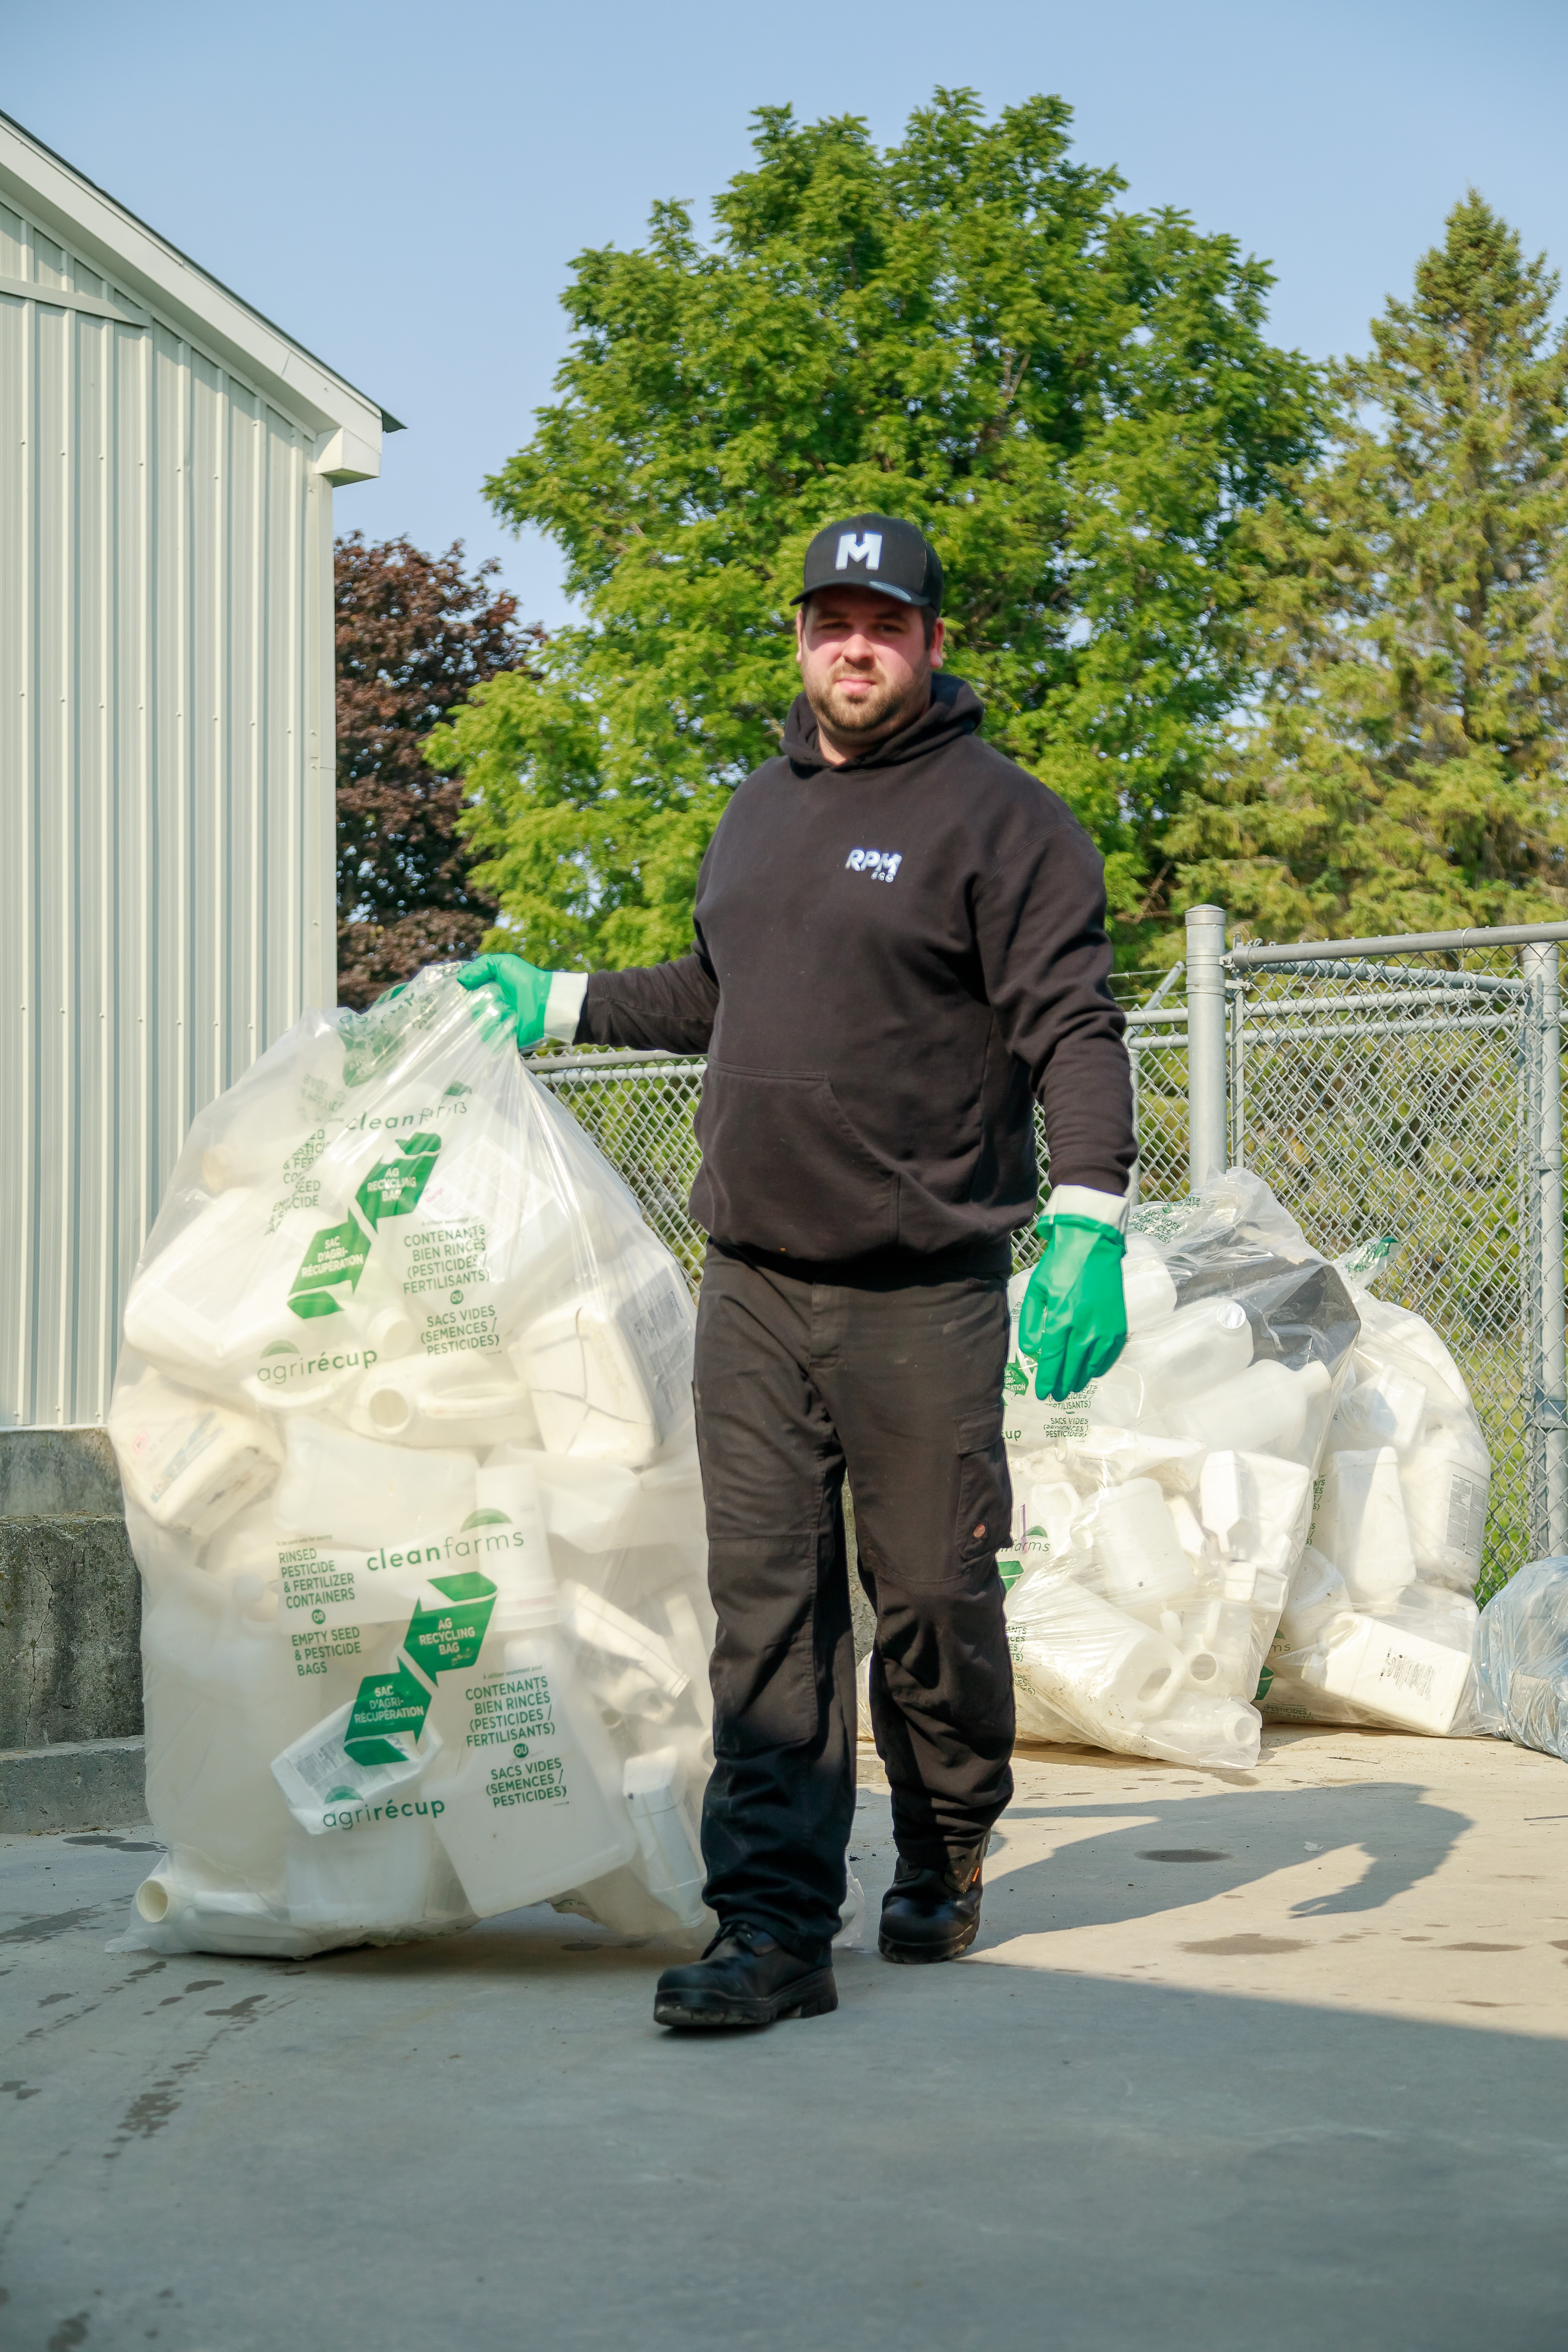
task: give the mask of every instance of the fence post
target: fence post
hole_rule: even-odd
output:
[[[1564,1271],[1559,948],[1554,944],[1527,944],[1521,950],[1521,968],[1529,988],[1530,1033],[1527,1042],[1527,1165],[1531,1194],[1528,1227],[1532,1248],[1529,1278],[1534,1327],[1531,1363],[1533,1444],[1531,1450],[1532,1539],[1552,1554],[1568,1553],[1568,1363],[1565,1360]]]
[[[1194,1190],[1226,1170],[1228,1159],[1226,1010],[1223,958],[1226,945],[1224,908],[1205,904],[1189,909],[1186,915],[1186,973],[1188,1076],[1189,1186]]]

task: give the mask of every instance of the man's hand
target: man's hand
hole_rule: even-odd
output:
[[[1062,1402],[1108,1370],[1119,1357],[1127,1337],[1121,1272],[1125,1244],[1119,1227],[1082,1214],[1056,1213],[1040,1217],[1035,1228],[1046,1244],[1029,1279],[1019,1313],[1019,1352],[1036,1359],[1036,1398]]]
[[[509,1034],[520,1051],[528,1051],[544,1039],[552,984],[556,975],[510,953],[483,955],[460,967],[455,976],[466,990],[483,990],[484,1024],[489,1040]]]

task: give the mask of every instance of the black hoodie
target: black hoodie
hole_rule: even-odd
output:
[[[714,835],[699,875],[693,952],[663,966],[590,975],[577,1041],[709,1054],[696,1130],[703,1156],[689,1203],[694,1219],[719,1243],[815,1262],[840,1263],[893,1251],[926,1256],[1003,1241],[1036,1210],[1037,1171],[1031,1097],[1043,1105],[1052,1181],[1121,1194],[1135,1156],[1124,1020],[1110,995],[1102,859],[1062,801],[976,736],[983,707],[968,685],[938,672],[929,709],[901,732],[837,769],[823,763],[816,719],[803,694],[792,706],[782,751],[739,785]]]

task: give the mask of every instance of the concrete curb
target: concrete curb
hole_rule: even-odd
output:
[[[144,1743],[139,1737],[58,1744],[40,1748],[0,1751],[0,1833],[18,1834],[107,1827],[146,1821]]]

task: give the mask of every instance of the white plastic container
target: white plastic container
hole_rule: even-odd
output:
[[[686,1774],[678,1748],[666,1747],[629,1759],[625,1766],[623,1789],[636,1832],[647,1889],[684,1927],[696,1927],[704,1916],[703,1888],[705,1877],[697,1824],[688,1798]]]
[[[313,1337],[288,1307],[289,1287],[315,1227],[314,1217],[289,1214],[269,1234],[273,1203],[266,1192],[240,1185],[202,1204],[133,1286],[124,1312],[126,1343],[180,1379],[208,1388],[229,1386],[254,1371],[266,1349],[276,1343],[309,1346]]]
[[[1470,1672],[1470,1654],[1415,1634],[1401,1624],[1363,1616],[1348,1639],[1336,1642],[1310,1676],[1326,1692],[1401,1727],[1440,1737],[1453,1728]]]
[[[538,1167],[531,1167],[513,1139],[484,1131],[456,1134],[444,1152],[420,1203],[419,1215],[396,1235],[388,1256],[410,1288],[422,1320],[428,1310],[437,1312],[448,1286],[438,1280],[439,1252],[429,1245],[429,1234],[459,1230],[482,1234],[482,1297],[492,1308],[503,1336],[580,1288],[592,1274],[586,1237],[557,1188]]]
[[[1083,1522],[1091,1538],[1093,1565],[1108,1596],[1131,1615],[1151,1622],[1193,1591],[1193,1569],[1160,1487],[1152,1479],[1135,1479],[1123,1486],[1104,1490],[1083,1513]]]
[[[1426,1385],[1389,1365],[1378,1366],[1363,1360],[1357,1361],[1355,1383],[1340,1403],[1329,1441],[1331,1450],[1367,1450],[1388,1444],[1405,1454],[1417,1442],[1428,1399]]]
[[[1483,1444],[1474,1435],[1468,1414],[1435,1407],[1427,1412],[1421,1438],[1401,1463],[1401,1484],[1414,1561],[1418,1571],[1457,1591],[1469,1591],[1480,1575],[1489,1486],[1489,1461]]]
[[[186,1846],[168,1853],[137,1889],[132,1901],[135,1917],[144,1934],[132,1933],[132,1948],[154,1948],[170,1953],[195,1952],[283,1957],[306,1953],[316,1948],[314,1931],[291,1922],[286,1910],[281,1876],[275,1903],[255,1887],[210,1864],[200,1852]]]
[[[1179,1693],[1157,1718],[1145,1725],[1142,1742],[1150,1753],[1169,1761],[1211,1769],[1250,1769],[1257,1765],[1260,1749],[1261,1721],[1256,1708],[1238,1698],[1188,1690]]]
[[[1124,1308],[1129,1337],[1137,1338],[1176,1310],[1177,1295],[1175,1283],[1158,1251],[1145,1236],[1128,1234],[1121,1267]]]
[[[1119,1744],[1115,1735],[1128,1727],[1139,1727],[1163,1710],[1185,1679],[1184,1660],[1165,1635],[1133,1619],[1064,1573],[1047,1569],[1020,1581],[1009,1597],[1008,1627],[1015,1668],[1036,1696],[1108,1745]]]
[[[1204,1696],[1241,1696],[1247,1689],[1255,1633],[1252,1611],[1243,1601],[1208,1599],[1181,1612],[1182,1645],[1186,1660],[1188,1682]],[[1251,1675],[1251,1686],[1256,1689],[1257,1673]]]
[[[115,1393],[109,1423],[127,1492],[158,1527],[199,1543],[262,1494],[276,1478],[282,1452],[269,1429],[256,1418],[181,1391],[148,1370],[139,1381]]]
[[[374,1366],[360,1381],[346,1417],[359,1433],[387,1443],[417,1446],[488,1446],[509,1442],[525,1445],[539,1433],[527,1391],[512,1377],[504,1359],[491,1359],[466,1351],[437,1358],[412,1354]]]
[[[1302,1441],[1310,1405],[1330,1394],[1332,1379],[1324,1365],[1312,1360],[1296,1372],[1276,1360],[1266,1359],[1181,1404],[1168,1405],[1163,1415],[1169,1428],[1208,1447],[1273,1455],[1290,1455]]]
[[[563,1622],[577,1642],[635,1668],[664,1700],[679,1701],[689,1686],[690,1677],[679,1665],[668,1644],[659,1634],[600,1595],[575,1582],[566,1581],[560,1587]],[[622,1705],[617,1712],[634,1711]]]
[[[1351,1611],[1349,1596],[1338,1569],[1310,1545],[1293,1575],[1279,1624],[1279,1643],[1286,1652],[1300,1652],[1329,1643],[1348,1628],[1341,1625]]]
[[[1327,1459],[1311,1534],[1312,1547],[1337,1568],[1352,1606],[1371,1608],[1387,1607],[1415,1575],[1397,1454],[1391,1446],[1334,1454]]]
[[[395,1762],[363,1763],[349,1755],[343,1742],[355,1705],[351,1700],[312,1727],[273,1759],[270,1770],[295,1821],[310,1835],[339,1837],[377,1827],[387,1821],[429,1819],[428,1802],[415,1803],[416,1785],[442,1749],[439,1732],[427,1719],[407,1756]]]
[[[523,1469],[534,1482],[548,1533],[587,1553],[612,1552],[638,1540],[668,1540],[662,1531],[643,1531],[643,1484],[638,1475],[621,1465],[578,1459],[509,1444],[489,1450],[484,1467]],[[689,1482],[679,1490],[688,1507],[683,1515],[670,1514],[671,1523],[689,1531],[691,1503],[700,1504],[700,1488]]]
[[[384,1444],[313,1416],[299,1415],[289,1420],[285,1434],[285,1465],[275,1493],[274,1510],[279,1530],[339,1541],[363,1549],[403,1548],[421,1535],[440,1534],[460,1527],[476,1507],[477,1458],[471,1452]]]
[[[240,1599],[175,1586],[159,1595],[143,1615],[142,1640],[148,1806],[162,1837],[174,1846],[221,1860],[224,1874],[280,1901],[287,1809],[268,1769],[274,1753],[307,1730],[320,1711],[320,1692],[296,1676],[270,1623],[249,1618]]]
[[[1152,1477],[1170,1497],[1189,1491],[1198,1475],[1204,1456],[1201,1448],[1188,1439],[1152,1434],[1140,1427],[1092,1422],[1082,1433],[1065,1436],[1061,1451],[1074,1470],[1090,1475],[1096,1485],[1123,1483],[1135,1478]]]
[[[1198,1484],[1198,1507],[1205,1529],[1213,1537],[1223,1559],[1243,1559],[1289,1575],[1304,1544],[1310,1516],[1311,1475],[1305,1466],[1278,1455],[1226,1449],[1212,1452],[1205,1459]]]
[[[472,1909],[482,1917],[546,1899],[567,1887],[583,1886],[633,1860],[638,1838],[622,1789],[622,1767],[592,1703],[582,1691],[561,1625],[558,1594],[542,1575],[529,1591],[511,1594],[511,1622],[531,1616],[530,1627],[487,1647],[487,1656],[471,1674],[444,1679],[433,1709],[452,1759],[428,1776],[426,1793],[444,1809],[435,1826]]]
[[[1167,1407],[1218,1386],[1243,1371],[1253,1360],[1253,1336],[1246,1311],[1235,1299],[1213,1297],[1179,1309],[1128,1344],[1114,1369],[1114,1380],[1124,1386],[1135,1377],[1142,1385],[1143,1412],[1162,1415]]]
[[[440,1853],[430,1823],[428,1804],[408,1798],[394,1811],[390,1804],[383,1808],[387,1819],[319,1839],[296,1829],[290,1834],[286,1853],[285,1888],[289,1913],[303,1927],[387,1933],[427,1914],[426,1889]]]
[[[1026,1491],[1025,1538],[1037,1528],[1042,1532],[1048,1555],[1061,1555],[1072,1549],[1074,1523],[1081,1504],[1076,1489],[1066,1480],[1038,1481]]]
[[[671,1265],[657,1263],[637,1289],[622,1296],[605,1288],[590,1299],[566,1303],[531,1324],[511,1347],[512,1362],[532,1398],[545,1449],[559,1454],[610,1461],[636,1470],[647,1465],[690,1410],[689,1391],[683,1385],[691,1317],[690,1301]]]

